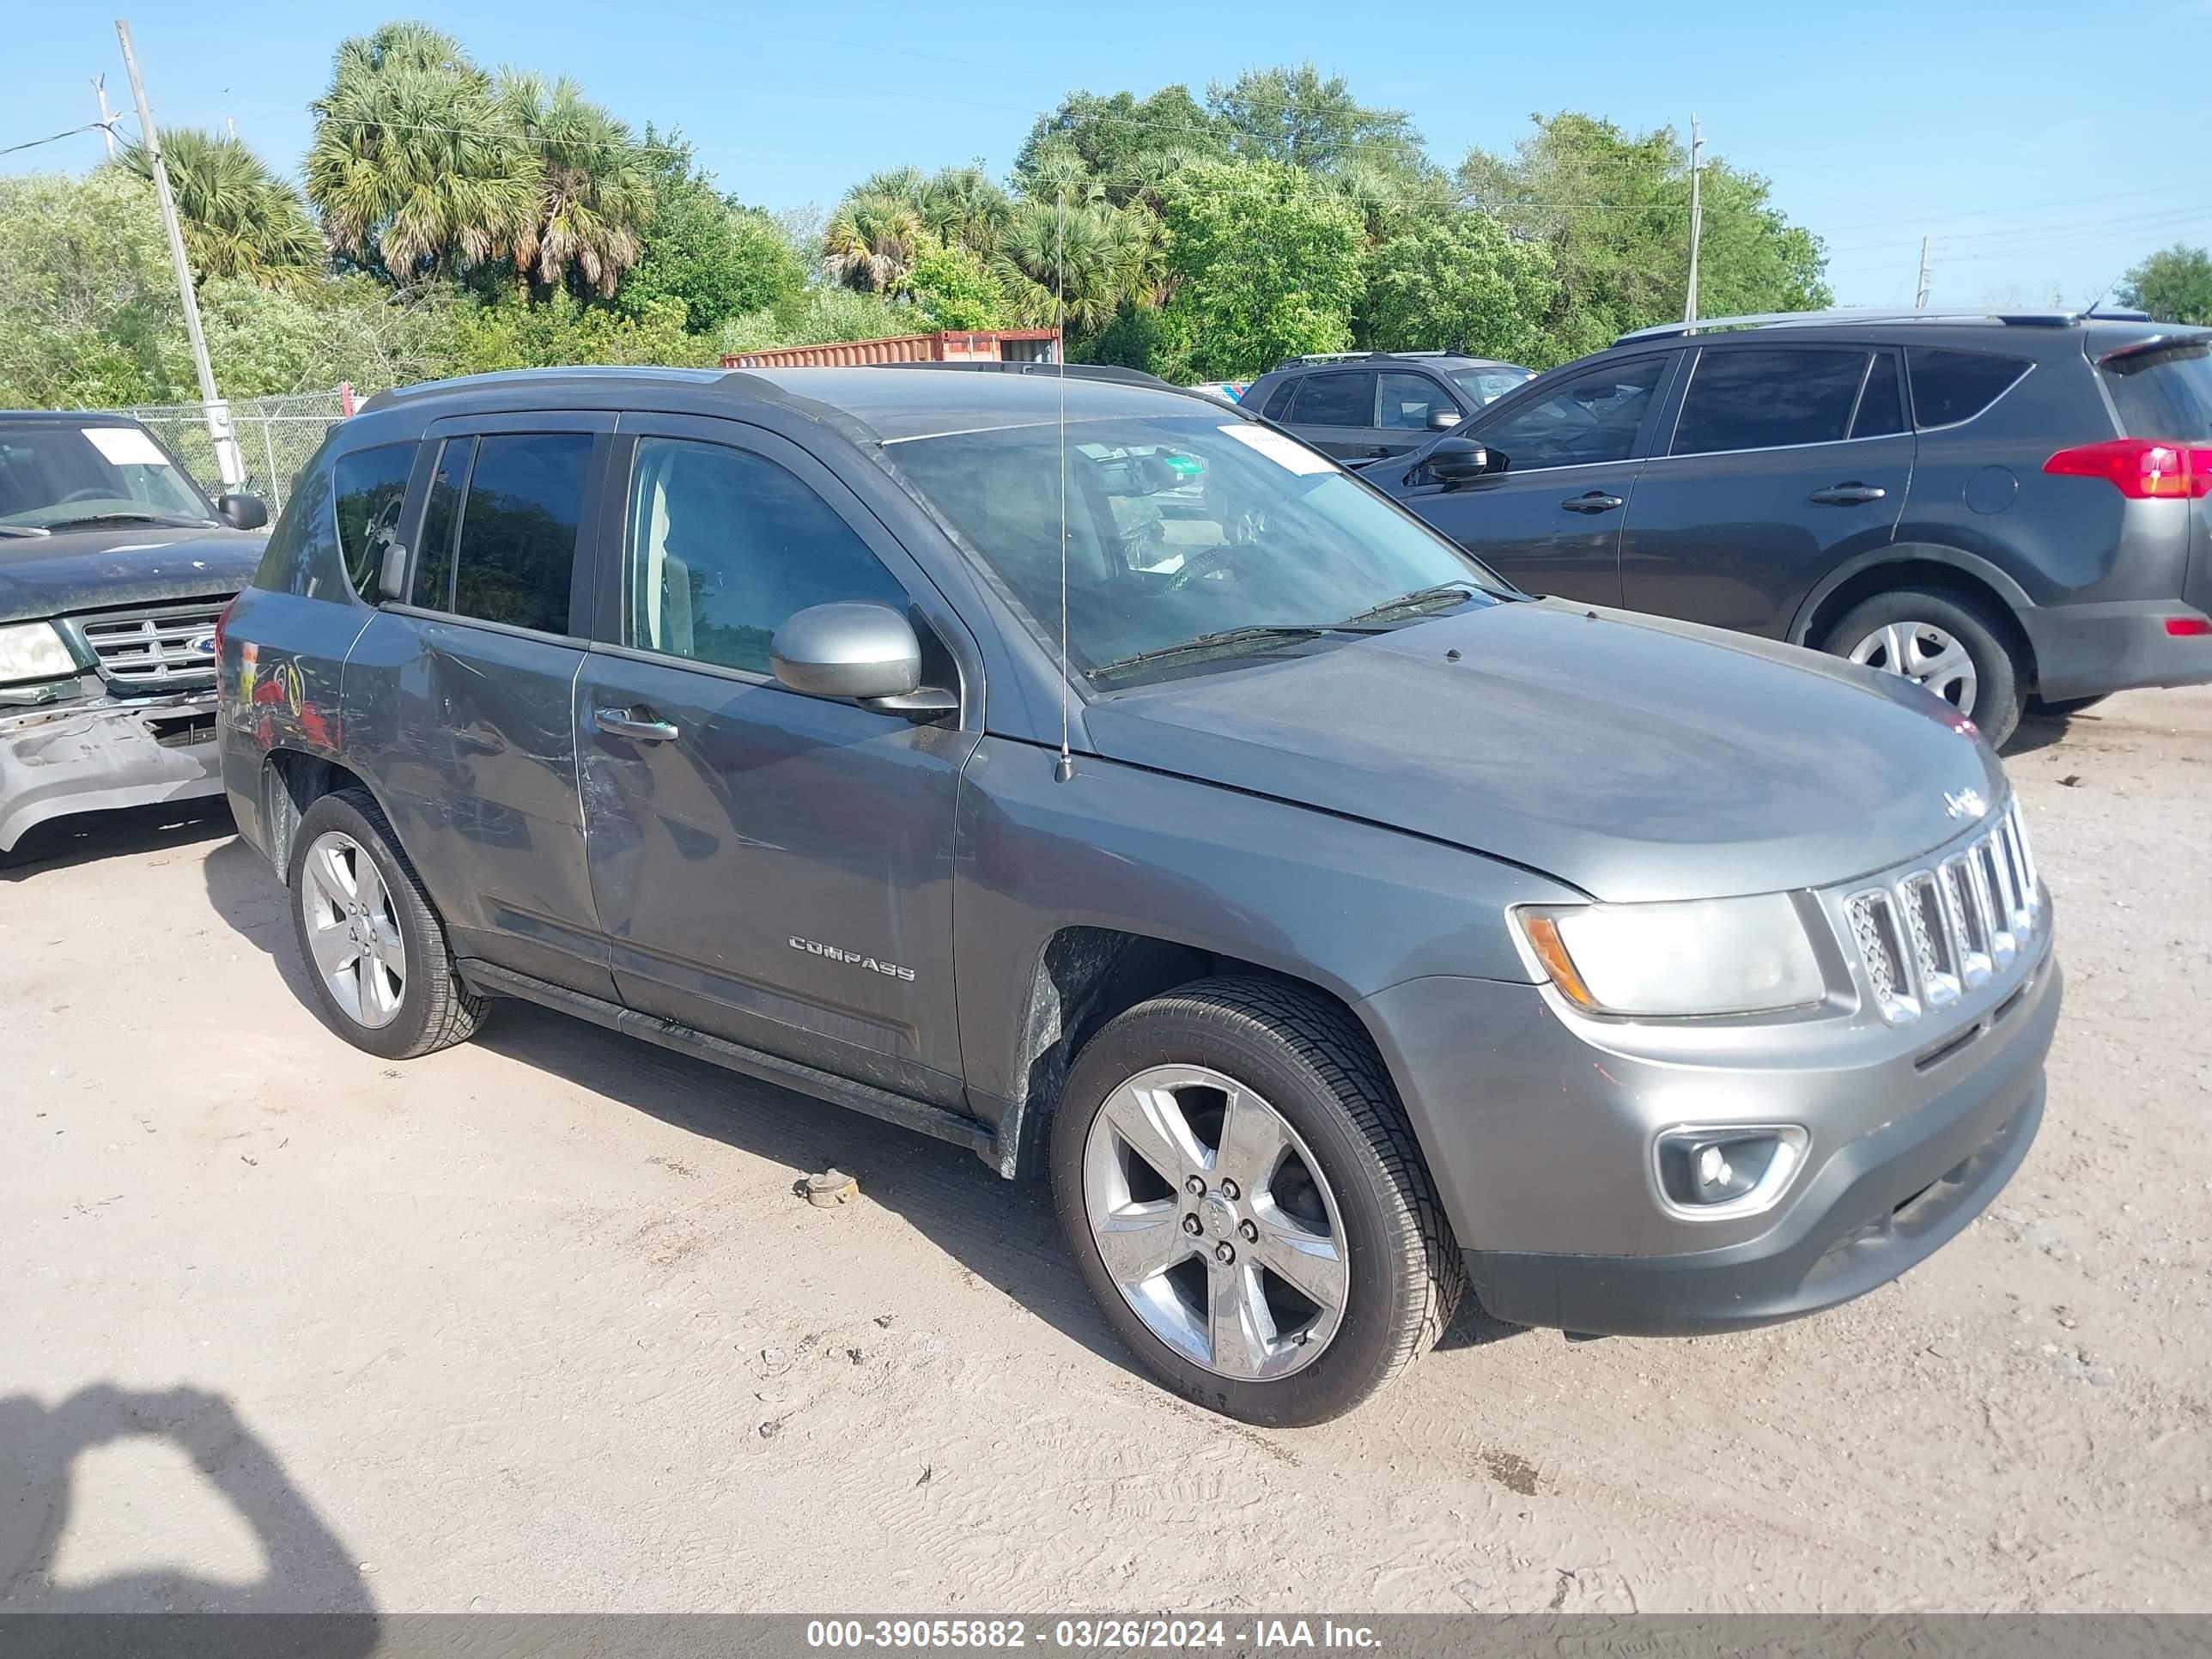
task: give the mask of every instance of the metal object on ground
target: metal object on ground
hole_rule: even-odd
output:
[[[801,1183],[803,1193],[811,1205],[817,1207],[834,1207],[854,1201],[860,1197],[857,1180],[833,1167],[824,1171],[807,1176]]]

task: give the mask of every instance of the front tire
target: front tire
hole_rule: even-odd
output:
[[[1365,1034],[1337,1007],[1303,989],[1264,980],[1225,978],[1197,982],[1129,1010],[1106,1025],[1080,1051],[1054,1117],[1050,1156],[1055,1206],[1079,1269],[1118,1336],[1155,1376],[1186,1399],[1247,1422],[1283,1427],[1321,1423],[1353,1408],[1392,1379],[1441,1334],[1464,1287],[1463,1264],[1387,1073]]]
[[[2021,674],[2003,623],[1978,602],[1964,595],[1905,587],[1874,596],[1848,611],[1828,633],[1821,648],[1867,666],[1912,678],[1968,714],[1993,748],[2002,746],[2016,727],[2022,709]]]
[[[481,1023],[488,1004],[468,992],[455,970],[445,930],[417,875],[372,796],[350,788],[320,797],[304,813],[293,836],[289,880],[296,938],[317,998],[329,1022],[359,1048],[387,1059],[413,1059],[467,1040]]]

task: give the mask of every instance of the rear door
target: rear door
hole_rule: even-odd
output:
[[[1620,561],[1623,600],[1629,608],[1782,638],[1812,587],[1837,566],[1892,541],[1912,476],[1917,444],[1905,413],[1899,353],[1863,345],[1765,345],[1732,342],[1705,346],[1695,353],[1669,433],[1642,469],[1626,518]]]
[[[1387,368],[1377,372],[1377,426],[1374,446],[1382,459],[1402,455],[1427,442],[1431,437],[1459,423],[1463,412],[1459,398],[1438,379],[1421,371]]]
[[[1376,425],[1376,374],[1369,368],[1328,369],[1308,374],[1299,382],[1284,422],[1304,441],[1346,462],[1370,459],[1384,453]]]
[[[740,422],[676,416],[624,416],[607,506],[598,624],[576,702],[591,879],[622,999],[631,1006],[750,1047],[945,1106],[962,1103],[951,954],[953,823],[960,770],[977,739],[955,722],[932,724],[785,690],[771,675],[768,647],[777,628],[796,610],[833,601],[874,601],[908,611],[924,640],[925,683],[959,686],[943,603],[881,525],[829,470],[792,441]]]
[[[1644,448],[1663,397],[1673,353],[1663,351],[1607,360],[1580,373],[1570,373],[1476,416],[1461,432],[1490,448],[1492,471],[1468,483],[1444,484],[1418,466],[1402,471],[1395,460],[1367,470],[1367,477],[1525,591],[1614,606],[1621,602],[1619,556],[1624,513],[1635,489]]]

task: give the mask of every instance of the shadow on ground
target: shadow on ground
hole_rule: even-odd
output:
[[[102,859],[179,848],[234,834],[234,825],[226,801],[219,796],[179,802],[78,815],[50,820],[28,830],[13,850],[0,860],[0,883],[29,883],[52,873]]]
[[[0,1397],[0,1606],[15,1613],[265,1612],[367,1613],[373,1606],[352,1553],[223,1395],[190,1387],[145,1393],[101,1382],[84,1389],[50,1408],[29,1395]],[[135,1437],[167,1440],[182,1450],[256,1535],[267,1569],[260,1580],[243,1584],[205,1580],[185,1571],[140,1569],[83,1583],[54,1583],[51,1567],[73,1515],[72,1465],[87,1452]],[[368,1651],[374,1641],[374,1626],[364,1622],[355,1633],[333,1625],[325,1634],[339,1645],[325,1652]]]

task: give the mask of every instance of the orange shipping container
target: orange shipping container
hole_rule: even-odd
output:
[[[1051,329],[947,331],[858,341],[782,348],[724,356],[720,365],[726,368],[863,365],[915,362],[1053,362],[1058,359],[1058,334]]]

